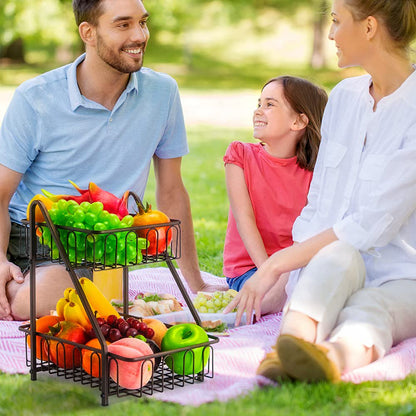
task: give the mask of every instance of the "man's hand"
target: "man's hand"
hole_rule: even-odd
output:
[[[205,292],[225,291],[227,291],[229,288],[227,284],[225,282],[222,286],[221,284],[217,285],[213,285],[203,282],[203,283],[200,288],[199,288],[196,290],[192,290],[192,293],[196,293],[200,291]]]
[[[3,261],[0,265],[0,320],[13,320],[11,313],[10,303],[7,297],[6,287],[9,282],[13,280],[20,284],[24,282],[24,277],[20,268],[14,264],[8,261]]]

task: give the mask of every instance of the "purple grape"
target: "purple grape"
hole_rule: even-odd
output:
[[[101,326],[106,323],[106,322],[105,318],[101,317],[98,317],[97,320],[98,325]]]
[[[120,330],[117,328],[111,328],[108,334],[108,339],[110,342],[114,342],[117,341],[122,338],[122,336]]]
[[[118,329],[119,329],[122,335],[124,335],[129,328],[130,328],[130,325],[125,321],[121,321],[118,325]]]
[[[152,328],[148,327],[144,330],[143,335],[148,339],[152,339],[155,334],[154,330]]]
[[[139,331],[135,328],[131,327],[128,329],[127,330],[125,334],[126,337],[134,337],[139,334]]]
[[[111,326],[107,324],[103,324],[101,327],[101,331],[104,337],[107,337],[111,328]]]
[[[109,315],[107,318],[107,322],[110,326],[114,326],[118,324],[116,324],[118,318],[114,315]]]

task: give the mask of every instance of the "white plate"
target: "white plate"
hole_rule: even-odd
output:
[[[195,322],[195,321],[189,309],[185,309],[182,311],[174,312],[152,316],[157,319],[158,319],[167,324],[170,324],[182,322]],[[202,321],[206,321],[211,320],[211,321],[220,320],[224,322],[228,325],[228,328],[232,328],[235,326],[236,312],[231,312],[227,314],[221,313],[198,313]],[[244,313],[241,320],[241,324],[245,324],[246,321]]]

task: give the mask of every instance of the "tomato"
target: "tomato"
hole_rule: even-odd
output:
[[[101,374],[101,354],[91,350],[83,349],[82,352],[82,367],[86,372],[94,377],[100,378]],[[94,348],[101,349],[101,345],[98,338],[94,338],[87,342],[86,346],[89,346]],[[106,341],[108,346],[111,342]]]
[[[43,344],[47,358],[49,349],[49,359],[59,367],[62,368],[69,369],[81,366],[81,349],[71,344],[54,340],[49,340]],[[80,344],[84,344],[87,340],[87,334],[84,328],[80,325],[71,321],[61,321],[50,329],[49,334],[61,339],[71,341]]]
[[[149,244],[148,248],[142,250],[142,254],[154,255],[165,252],[167,249],[172,239],[172,232],[169,226],[162,227],[155,227],[136,230],[137,235],[142,238],[147,238]],[[170,221],[169,217],[161,211],[151,209],[151,205],[147,204],[145,210],[143,206],[139,206],[139,211],[133,218],[133,226],[141,226],[165,223],[169,223]]]
[[[40,200],[45,206],[48,211],[52,206],[54,202],[48,198],[44,195],[40,194],[36,194],[30,201],[27,207],[26,217],[29,221],[30,207],[32,201],[36,200]],[[44,222],[45,220],[41,212],[40,208],[36,205],[35,212],[35,222],[37,223]]]
[[[36,320],[36,331],[40,333],[48,333],[51,327],[55,325],[61,320],[58,316],[50,315],[46,315]],[[44,360],[48,358],[44,351],[42,354],[42,348],[44,344],[46,344],[45,340],[40,336],[36,336],[36,358]],[[29,347],[31,346],[31,339],[30,334],[27,338],[27,342]]]

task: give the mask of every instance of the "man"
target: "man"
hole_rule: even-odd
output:
[[[73,0],[73,9],[81,38],[87,51],[72,64],[62,67],[22,84],[15,93],[0,130],[0,319],[26,319],[29,315],[29,279],[24,277],[20,267],[14,264],[13,239],[9,238],[16,225],[25,215],[26,206],[32,197],[44,188],[56,194],[72,193],[69,179],[82,186],[87,185],[90,181],[119,196],[128,189],[143,197],[152,157],[157,185],[156,196],[158,208],[172,218],[180,219],[182,223],[182,259],[178,259],[178,264],[192,291],[221,289],[214,286],[207,286],[202,280],[198,265],[189,198],[181,177],[181,157],[188,152],[182,112],[177,86],[172,78],[143,67],[143,58],[149,37],[147,24],[148,13],[140,0]],[[73,284],[63,266],[47,264],[37,268],[37,314],[41,315],[49,312],[66,287]]]

